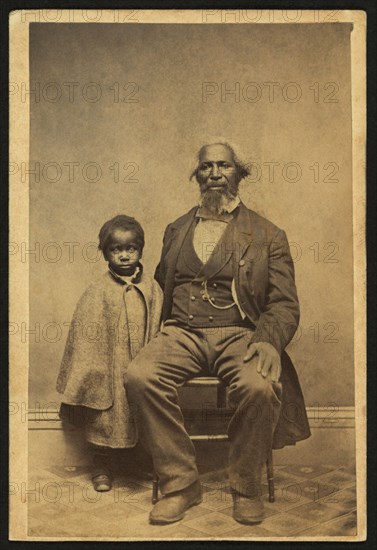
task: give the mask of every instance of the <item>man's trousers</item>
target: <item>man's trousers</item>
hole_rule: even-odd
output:
[[[181,409],[179,405],[177,388],[194,376],[217,376],[227,384],[229,405],[235,411],[227,428],[230,444],[229,457],[229,479],[231,487],[242,494],[253,496],[260,484],[261,470],[271,451],[274,431],[280,410],[281,384],[272,382],[269,377],[265,378],[257,372],[257,357],[245,363],[243,359],[253,333],[251,329],[239,326],[206,328],[184,327],[178,325],[173,321],[167,321],[162,331],[143,348],[128,368],[125,381],[128,401],[137,412],[139,440],[152,456],[155,470],[159,478],[162,493],[167,494],[181,490],[198,480],[194,446],[185,428]]]

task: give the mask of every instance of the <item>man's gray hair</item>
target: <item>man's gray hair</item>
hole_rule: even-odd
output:
[[[225,140],[221,139],[209,142],[201,146],[196,155],[195,162],[195,167],[192,172],[190,176],[190,182],[194,176],[196,177],[199,166],[200,157],[206,147],[214,145],[222,145],[226,147],[231,151],[233,158],[237,171],[239,177],[239,181],[248,177],[251,173],[250,168],[246,162],[244,162],[236,152],[235,146]]]

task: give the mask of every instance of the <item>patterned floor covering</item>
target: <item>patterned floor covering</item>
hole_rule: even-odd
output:
[[[265,505],[265,520],[256,526],[245,526],[238,523],[232,518],[232,497],[226,481],[226,470],[218,470],[201,474],[203,502],[189,510],[181,521],[169,526],[154,526],[149,524],[148,518],[151,507],[151,481],[128,475],[127,479],[117,476],[112,490],[107,493],[96,493],[91,486],[89,470],[84,466],[54,466],[43,469],[35,469],[30,472],[28,487],[35,489],[24,497],[28,500],[28,536],[39,537],[84,538],[90,539],[119,537],[125,539],[186,539],[251,539],[261,537],[288,537],[292,536],[315,537],[347,536],[356,535],[356,499],[355,474],[345,468],[328,464],[310,467],[297,465],[275,466],[276,502],[268,503],[267,485],[263,485],[263,497]]]

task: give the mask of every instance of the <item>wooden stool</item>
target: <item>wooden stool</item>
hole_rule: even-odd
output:
[[[183,387],[213,387],[217,389],[217,408],[226,408],[226,385],[222,381],[215,377],[196,377],[186,382]],[[269,502],[275,502],[274,485],[273,460],[272,449],[270,455],[266,462],[266,468],[269,497]],[[193,441],[228,441],[228,434],[206,434],[204,435],[191,435],[190,438]],[[152,503],[155,504],[158,500],[159,481],[155,471],[154,471],[152,493]]]

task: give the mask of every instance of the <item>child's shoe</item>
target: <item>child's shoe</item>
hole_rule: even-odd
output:
[[[94,489],[98,492],[105,492],[110,491],[112,487],[112,483],[110,477],[106,474],[100,474],[93,477],[92,480],[93,485]]]

